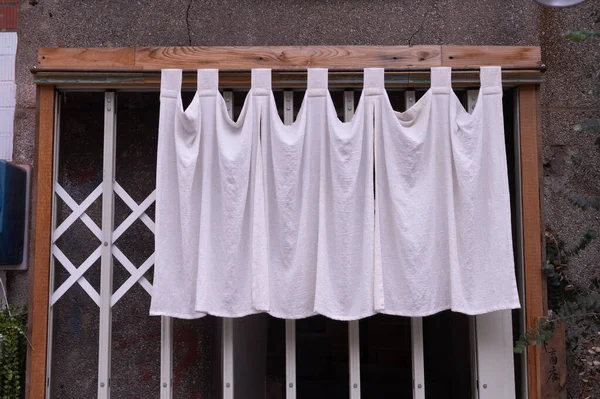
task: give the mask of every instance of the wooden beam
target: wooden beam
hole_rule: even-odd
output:
[[[540,141],[538,87],[533,85],[519,87],[519,116],[521,155],[521,166],[523,217],[523,238],[525,281],[525,305],[527,324],[527,328],[530,329],[535,326],[537,320],[544,315],[542,260],[542,241],[540,181],[541,181],[539,149]],[[540,352],[540,345],[528,347],[528,385],[529,399],[541,399]]]
[[[412,67],[431,67],[440,65],[440,46],[417,46],[413,47],[401,46],[300,46],[296,47],[191,47],[139,48],[136,53],[136,66],[146,69],[179,68],[184,69],[210,68],[223,69],[239,69],[264,68],[281,69],[302,69],[320,67],[334,68],[379,67],[391,68]]]
[[[52,186],[55,94],[53,86],[43,86],[38,88],[37,104],[36,143],[36,155],[34,169],[34,197],[32,229],[33,233],[32,245],[33,261],[30,275],[28,335],[32,344],[28,347],[26,385],[26,399],[41,399],[45,398],[46,376],[46,362],[49,289],[49,271],[51,243]]]
[[[86,70],[101,69],[110,69],[157,70],[165,68],[195,69],[200,68],[233,69],[269,68],[276,69],[305,69],[309,67],[322,67],[342,69],[349,68],[380,67],[391,69],[396,68],[428,68],[437,66],[476,67],[481,65],[520,66],[536,66],[541,64],[540,47],[451,46],[270,46],[265,47],[155,47],[119,48],[40,48],[37,68],[74,69]]]
[[[135,69],[135,48],[40,48],[38,52],[38,67],[42,66],[48,68],[60,68],[64,67],[89,69],[94,68]]]
[[[482,66],[492,66],[496,65],[505,66],[520,66],[524,67],[531,66],[538,66],[542,64],[541,53],[540,47],[536,46],[441,46],[442,52],[442,65],[451,67]]]

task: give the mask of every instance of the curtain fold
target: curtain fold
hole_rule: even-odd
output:
[[[340,320],[358,319],[379,313],[421,317],[447,309],[474,314],[519,307],[513,260],[509,195],[503,124],[500,67],[482,67],[480,96],[473,114],[467,113],[451,89],[451,68],[432,68],[432,86],[414,106],[402,113],[393,110],[384,87],[384,69],[364,69],[364,87],[353,119],[341,123],[328,90],[326,69],[309,69],[306,94],[295,122],[285,126],[279,117],[271,86],[270,69],[252,70],[252,86],[237,122],[230,119],[218,86],[218,70],[199,70],[196,96],[185,111],[181,104],[181,70],[162,71],[158,158],[156,220],[156,262],[150,314],[196,319],[207,314],[233,318],[263,312],[282,318],[302,318],[317,314]]]

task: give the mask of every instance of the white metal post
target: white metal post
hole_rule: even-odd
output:
[[[285,334],[286,356],[286,399],[296,399],[296,325],[295,320],[285,320]]]
[[[110,399],[111,345],[111,303],[113,270],[112,247],[112,238],[114,215],[113,207],[114,203],[114,194],[113,189],[114,177],[116,130],[116,97],[114,92],[106,92],[104,107],[104,131],[102,209],[102,224],[101,271],[100,304],[99,349],[98,394],[98,399]]]
[[[478,346],[477,337],[477,331],[476,318],[473,316],[469,316],[469,340],[471,376],[471,394],[472,398],[478,398],[478,359],[477,350]]]
[[[229,318],[223,318],[222,323],[222,387],[224,399],[233,399],[234,395],[233,376],[234,378],[233,367],[234,358],[233,353],[233,319]]]
[[[360,399],[361,395],[360,374],[360,345],[359,320],[348,321],[349,362],[349,372],[350,376],[349,380],[350,386],[350,399]],[[354,91],[348,90],[344,92],[343,102],[344,112],[344,121],[349,122],[352,118],[354,114]]]
[[[473,316],[469,316],[469,331],[471,376],[471,394],[473,398],[479,398],[478,389],[478,382],[479,378],[478,373],[478,347],[479,345],[477,341],[477,319]],[[466,106],[467,112],[472,113],[475,108],[478,98],[479,90],[467,90],[467,102]]]
[[[54,130],[53,161],[53,175],[52,186],[53,188],[51,226],[53,235],[56,229],[57,211],[57,195],[54,186],[58,182],[60,131],[60,110],[62,97],[60,93],[56,91],[55,95]],[[51,387],[52,348],[53,338],[53,305],[49,299],[48,319],[47,324],[47,336],[46,379],[46,398],[50,399]],[[49,297],[51,297],[55,287],[55,258],[51,255],[49,269]],[[51,242],[54,244],[54,237]]]
[[[173,357],[173,342],[172,338],[173,324],[173,320],[171,317],[163,316],[161,318],[161,378],[160,383],[161,387],[160,392],[160,399],[172,399],[172,379]]]
[[[229,318],[222,318],[222,383],[223,399],[234,399],[234,356],[233,333],[233,319]],[[227,91],[222,94],[226,103],[229,116],[233,121],[234,114],[233,111],[233,92]]]
[[[478,98],[479,94],[479,90],[467,90],[467,112],[472,113],[475,108]]]
[[[413,399],[425,399],[425,386],[424,363],[423,332],[423,321],[421,317],[411,318],[411,342],[413,386]],[[405,110],[407,110],[416,103],[416,91],[405,91]]]
[[[512,325],[512,315],[510,310],[504,310],[476,316],[477,333],[477,358],[478,362],[479,394],[479,399],[513,399],[517,396],[515,392]]]
[[[350,399],[360,399],[361,395],[360,384],[360,345],[359,324],[358,320],[348,321],[349,358],[350,376]]]
[[[413,384],[413,399],[425,399],[425,386],[424,363],[423,336],[423,321],[421,317],[416,317],[411,319],[411,331],[412,353]]]
[[[508,399],[515,398],[514,363],[513,357],[512,318],[511,311],[507,310],[480,315],[470,318],[471,324],[471,331],[472,365],[476,387],[480,399]],[[478,100],[479,90],[467,90],[467,111],[472,114]]]
[[[296,399],[296,325],[295,320],[285,320],[285,339],[286,361],[286,399]],[[293,91],[289,90],[283,91],[284,97],[284,106],[283,108],[284,124],[289,125],[293,123],[294,102],[293,101]]]

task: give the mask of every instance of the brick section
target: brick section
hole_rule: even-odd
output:
[[[18,6],[2,6],[0,9],[0,30],[17,29],[18,23]]]

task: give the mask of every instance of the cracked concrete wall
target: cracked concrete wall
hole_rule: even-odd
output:
[[[594,27],[593,12],[600,9],[600,0],[588,0],[584,5],[562,10],[545,9],[528,0],[424,0],[319,0],[198,0],[142,1],[26,0],[21,2],[17,72],[18,95],[15,119],[15,161],[32,165],[34,157],[35,90],[29,70],[36,62],[38,47],[92,47],[211,45],[384,45],[429,44],[485,45],[541,45],[543,57],[549,68],[541,92],[541,109],[543,140],[545,223],[567,243],[576,243],[585,231],[598,228],[598,211],[582,211],[568,201],[573,195],[599,196],[600,154],[594,144],[594,134],[574,131],[573,126],[582,120],[600,116],[598,40],[573,44],[561,36],[565,31]],[[596,240],[571,263],[569,276],[578,287],[587,287],[592,279],[600,277],[597,261],[600,250],[600,240]],[[10,296],[15,303],[27,303],[28,273],[11,273],[9,281]],[[582,388],[576,376],[570,376],[570,397],[580,397]]]

